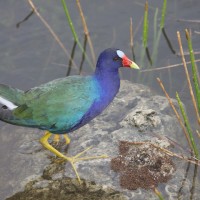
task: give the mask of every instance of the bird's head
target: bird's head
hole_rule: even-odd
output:
[[[128,58],[123,51],[120,50],[115,48],[111,48],[104,50],[100,55],[97,62],[97,66],[96,66],[98,70],[115,71],[119,69],[121,67],[128,67],[136,69],[139,69],[138,65]]]

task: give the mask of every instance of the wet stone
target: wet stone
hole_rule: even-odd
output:
[[[87,182],[83,181],[81,187],[79,184],[79,190],[77,190],[77,185],[73,180],[69,178],[66,178],[59,181],[46,181],[42,180],[42,181],[38,180],[30,183],[29,184],[23,192],[19,192],[6,200],[31,200],[35,199],[40,200],[53,200],[57,199],[62,200],[112,200],[126,200],[126,199],[123,195],[118,192],[113,190],[114,189],[105,188],[101,186],[97,186],[94,182]],[[43,186],[48,184],[48,187],[43,187]]]
[[[8,199],[12,200],[53,199],[68,199],[113,200],[123,199],[130,200],[135,199],[140,200],[149,199],[153,200],[159,198],[150,190],[145,190],[140,188],[150,188],[159,183],[168,181],[165,185],[163,183],[161,193],[170,187],[174,189],[174,185],[180,185],[184,173],[179,173],[171,171],[172,162],[165,155],[152,148],[147,143],[142,150],[128,145],[120,145],[120,154],[119,151],[119,141],[138,142],[149,141],[164,148],[168,148],[169,144],[167,139],[162,139],[166,136],[175,140],[177,135],[182,132],[170,107],[166,98],[162,96],[154,95],[148,87],[138,84],[133,84],[127,81],[121,81],[121,85],[120,90],[113,102],[104,112],[89,123],[76,131],[68,134],[71,139],[70,145],[66,145],[64,140],[58,143],[52,142],[53,136],[50,140],[54,147],[67,156],[74,156],[81,152],[90,146],[94,147],[83,154],[83,157],[97,156],[106,154],[109,158],[103,159],[85,160],[74,163],[82,182],[81,186],[78,182],[76,175],[70,164],[59,159],[47,150],[44,149],[39,142],[39,138],[43,136],[43,132],[36,129],[32,129],[7,125],[0,127],[0,152],[5,152],[1,159],[1,183],[0,192],[2,200]],[[135,178],[132,174],[137,174],[136,181],[127,186],[130,182],[129,178]],[[115,161],[114,170],[111,170],[111,161]],[[156,159],[152,159],[154,154],[161,154]],[[173,179],[169,180],[170,173],[172,173]],[[169,190],[167,194],[166,199],[171,195]],[[151,173],[147,174],[148,169]],[[179,171],[182,168],[178,166]]]
[[[137,127],[140,132],[144,132],[145,130],[159,127],[161,125],[161,121],[160,117],[159,117],[157,112],[154,111],[156,110],[148,109],[136,109],[125,117],[125,118],[121,123],[122,127],[124,124],[128,124],[132,126]]]

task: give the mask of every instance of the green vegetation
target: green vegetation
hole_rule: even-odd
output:
[[[163,0],[163,4],[161,16],[160,27],[160,29],[164,28],[165,20],[166,12],[167,4],[167,0]]]
[[[144,17],[143,28],[143,44],[144,48],[147,48],[148,44],[148,2],[146,2],[145,5]]]
[[[75,30],[75,28],[72,21],[71,16],[70,16],[68,8],[66,3],[65,0],[61,0],[62,5],[67,18],[67,20],[69,24],[71,31],[73,35],[74,39],[82,52],[84,55],[87,61],[92,68],[94,68],[93,65],[87,55],[82,45],[79,40],[78,36]]]
[[[194,139],[192,131],[187,115],[183,105],[177,92],[176,94],[176,98],[178,102],[182,116],[187,130],[187,132],[189,136],[190,141],[192,145],[192,148],[194,149],[192,149],[194,153],[196,158],[199,159],[199,153],[195,142]]]
[[[200,91],[198,77],[198,73],[195,61],[195,57],[193,51],[192,43],[191,38],[189,34],[189,31],[187,29],[185,30],[186,38],[188,43],[188,47],[190,55],[190,57],[192,68],[193,81],[196,95],[197,104],[198,108],[198,112],[200,112]]]
[[[180,49],[180,53],[182,58],[182,60],[185,71],[187,81],[192,103],[193,104],[197,119],[197,121],[200,125],[199,109],[198,108],[200,107],[199,102],[199,83],[197,71],[195,61],[192,45],[191,39],[188,30],[185,31],[186,34],[186,38],[188,42],[188,47],[190,54],[190,58],[192,66],[192,70],[193,82],[196,93],[196,96],[194,96],[192,84],[190,80],[190,78],[186,63],[182,45],[181,37],[179,32],[177,32],[177,36]],[[199,159],[199,154],[197,146],[194,140],[193,132],[191,128],[190,121],[189,123],[188,117],[183,106],[179,96],[177,92],[176,95],[176,96],[181,112],[187,131],[190,141],[192,150],[193,151],[196,158]]]

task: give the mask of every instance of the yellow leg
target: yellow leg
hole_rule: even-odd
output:
[[[53,141],[54,141],[57,145],[60,140],[60,135],[59,134],[55,134],[54,137]],[[70,143],[70,139],[68,135],[66,134],[63,135],[63,136],[65,140],[67,145]],[[45,134],[46,134],[46,133],[45,132]]]
[[[89,157],[79,157],[87,151],[93,147],[91,147],[87,148],[87,149],[73,157],[68,157],[64,155],[53,147],[53,146],[50,145],[48,141],[49,137],[53,134],[48,131],[46,131],[44,136],[40,139],[41,144],[50,151],[59,157],[64,159],[70,162],[79,182],[80,184],[80,178],[75,166],[74,163],[78,161],[85,160],[95,159],[106,158],[109,156],[105,155]]]
[[[57,144],[58,144],[60,140],[60,136],[57,134],[55,134],[54,137],[53,141]]]
[[[70,140],[71,141],[68,135],[66,134],[63,135],[63,136],[65,139],[67,145],[70,144]]]

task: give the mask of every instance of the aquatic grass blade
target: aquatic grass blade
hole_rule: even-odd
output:
[[[47,22],[38,11],[34,4],[33,4],[32,0],[28,0],[28,2],[30,5],[35,14],[38,16],[41,21],[49,31],[53,37],[59,45],[63,50],[67,57],[70,58],[70,55],[68,51],[63,44],[60,39],[50,26]],[[76,63],[72,60],[73,66],[77,68],[77,67]]]
[[[96,58],[93,45],[89,32],[87,25],[86,20],[84,16],[84,15],[81,5],[80,0],[76,0],[76,1],[79,11],[82,21],[84,31],[84,35],[85,34],[87,38],[83,40],[87,40],[90,48],[91,56],[92,54],[93,63],[95,66],[96,62]]]
[[[163,29],[161,29],[165,39],[169,48],[173,54],[176,54],[176,51],[175,51],[169,38],[167,35],[167,34],[164,27],[161,28]]]
[[[70,28],[73,35],[74,39],[77,43],[77,44],[82,52],[85,56],[86,59],[90,66],[94,69],[94,68],[85,51],[84,50],[83,46],[82,45],[79,40],[78,36],[75,30],[75,28],[72,21],[71,16],[70,16],[68,8],[66,3],[65,0],[61,0],[62,5],[66,16],[69,23]]]
[[[145,49],[148,60],[151,66],[152,66],[153,63],[150,55],[149,48],[147,46]]]
[[[144,46],[147,57],[150,64],[151,66],[152,64],[152,60],[149,52],[148,45],[148,1],[146,1],[145,4],[144,16],[143,29],[143,46]]]
[[[147,47],[148,39],[148,3],[146,0],[144,14],[143,30],[143,45],[145,49]]]
[[[195,61],[195,57],[193,51],[192,43],[190,35],[188,30],[186,29],[185,31],[186,37],[188,44],[188,46],[190,57],[192,68],[193,81],[195,90],[196,97],[198,110],[200,113],[200,90],[199,86],[198,73],[197,67]]]
[[[85,60],[85,54],[82,54],[81,63],[80,62],[79,72],[79,76],[82,72],[83,66],[83,64]],[[83,45],[85,51],[86,49],[88,38],[86,34],[84,37],[84,44]]]
[[[67,76],[69,76],[71,72],[72,64],[73,58],[74,60],[75,51],[77,43],[75,40],[71,51],[71,55],[68,65],[68,69],[66,75]]]
[[[65,0],[61,0],[63,8],[65,12],[67,19],[68,20],[71,31],[76,42],[78,43],[79,40],[74,27],[71,17],[69,13],[69,11],[66,4]]]
[[[166,12],[167,4],[167,0],[163,0],[163,4],[161,17],[160,26],[161,29],[164,28],[165,20]]]
[[[176,55],[176,52],[173,47],[172,44],[169,39],[165,31],[165,27],[164,29],[165,23],[166,12],[167,6],[167,0],[163,0],[162,12],[161,14],[160,29],[161,29],[165,39],[168,45],[168,46],[174,55],[175,53]]]
[[[183,64],[185,71],[187,81],[189,89],[190,94],[194,108],[196,114],[197,120],[197,121],[200,125],[200,115],[198,109],[197,103],[195,98],[192,86],[189,74],[187,67],[187,64],[186,63],[184,54],[182,44],[180,33],[181,32],[177,31],[177,36],[180,50],[180,54],[181,54]]]
[[[187,131],[188,134],[191,142],[194,153],[196,158],[199,159],[199,153],[195,142],[194,139],[191,127],[186,113],[183,105],[177,92],[176,93],[176,98],[178,102],[182,116],[186,127]]]
[[[154,45],[157,39],[157,31],[158,33],[157,28],[157,22],[158,12],[158,8],[156,8],[154,15],[154,32],[153,43]]]
[[[136,62],[135,58],[134,47],[134,41],[133,28],[132,18],[130,18],[130,46],[132,55],[132,59]]]
[[[187,140],[188,144],[189,145],[191,150],[193,149],[190,139],[187,133],[187,131],[183,122],[173,102],[165,89],[165,88],[161,80],[159,79],[161,78],[157,78],[157,80],[166,97],[170,105],[173,110],[178,121],[180,125]]]

